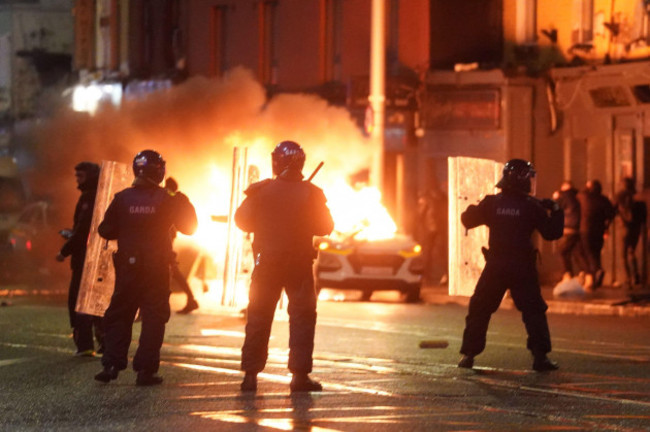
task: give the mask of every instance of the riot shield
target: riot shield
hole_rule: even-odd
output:
[[[448,157],[449,211],[449,295],[471,296],[485,263],[480,247],[488,247],[488,229],[484,226],[466,230],[460,220],[460,215],[471,204],[477,204],[485,195],[497,193],[495,186],[502,174],[503,164],[491,160],[465,157]]]
[[[107,241],[99,236],[97,229],[103,218],[105,211],[116,193],[130,186],[133,180],[133,175],[129,165],[112,161],[102,161],[96,198],[81,283],[76,308],[76,312],[98,316],[103,316],[105,311],[108,307],[114,288],[115,277],[112,259],[113,252],[117,249],[117,243],[113,241]]]

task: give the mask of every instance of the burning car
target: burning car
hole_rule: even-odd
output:
[[[395,234],[389,238],[377,239],[357,238],[356,234],[343,236],[336,233],[330,237],[317,239],[317,245],[319,252],[314,268],[317,289],[326,288],[360,290],[364,301],[369,301],[374,291],[385,290],[396,290],[404,294],[406,302],[416,302],[420,300],[423,264],[421,256],[421,247],[410,236]]]

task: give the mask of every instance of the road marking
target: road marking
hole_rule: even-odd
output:
[[[161,361],[161,364],[166,364],[177,367],[207,372],[231,375],[240,375],[243,373],[239,370],[202,365],[190,363],[185,363]],[[359,393],[383,396],[392,396],[393,393],[375,389],[327,382],[322,382],[323,386],[333,390],[345,391],[353,393]],[[291,376],[267,373],[262,372],[258,374],[258,378],[273,382],[285,384],[289,384],[291,380]]]
[[[31,361],[35,359],[36,358],[18,358],[16,359],[10,359],[0,360],[0,367],[5,366],[21,363]]]
[[[602,401],[627,405],[638,405],[644,407],[650,407],[650,402],[633,400],[622,398],[615,398],[603,396],[598,396],[591,394],[586,394],[563,390],[557,389],[552,389],[540,387],[535,387],[524,385],[519,385],[518,383],[509,381],[500,381],[496,379],[488,378],[481,376],[468,378],[472,381],[478,381],[496,387],[528,391],[536,393],[550,394],[589,400]]]

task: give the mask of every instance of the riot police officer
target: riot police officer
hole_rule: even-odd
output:
[[[72,272],[68,295],[68,307],[70,324],[73,330],[73,339],[77,349],[75,356],[94,356],[93,328],[98,345],[97,353],[103,353],[103,330],[102,317],[79,313],[75,311],[80,288],[87,248],[87,243],[91,226],[100,170],[99,165],[85,161],[79,163],[74,167],[77,186],[81,193],[76,205],[74,213],[72,230],[60,231],[66,240],[56,257],[56,261],[63,262],[67,256],[70,256],[70,265]]]
[[[119,371],[127,367],[129,347],[132,335],[132,327],[136,313],[139,308],[142,324],[139,344],[133,360],[133,368],[137,373],[136,385],[153,385],[162,383],[162,377],[157,375],[166,323],[170,316],[170,282],[169,265],[172,252],[170,230],[172,226],[184,234],[192,234],[198,225],[194,207],[186,196],[179,192],[173,193],[159,186],[165,175],[165,162],[160,154],[152,150],[144,150],[136,155],[133,161],[133,171],[135,178],[132,186],[117,193],[108,208],[98,229],[99,234],[107,240],[117,239],[118,249],[114,255],[115,277],[115,289],[104,318],[106,334],[105,339],[105,352],[102,359],[103,370],[94,376],[97,381],[106,382],[117,378]]]
[[[302,171],[305,160],[305,153],[298,143],[283,140],[272,152],[272,166],[275,177],[252,184],[246,191],[246,197],[235,213],[235,222],[242,231],[253,233],[253,251],[255,258],[255,266],[252,276],[247,313],[246,335],[242,350],[241,369],[246,373],[241,386],[241,391],[257,391],[257,374],[264,369],[268,355],[268,342],[276,306],[284,287],[288,297],[289,329],[290,333],[288,366],[293,376],[290,386],[291,392],[323,390],[321,384],[311,379],[308,375],[312,370],[317,298],[314,286],[312,266],[316,253],[313,246],[313,235],[328,235],[333,230],[333,221],[322,190],[303,179]]]
[[[551,351],[551,341],[546,315],[547,306],[541,295],[536,266],[537,252],[530,237],[536,229],[547,240],[559,239],[563,232],[563,210],[551,199],[539,200],[530,195],[536,173],[531,163],[520,159],[512,159],[504,166],[502,178],[497,185],[502,191],[496,195],[488,195],[476,205],[470,205],[461,215],[462,224],[468,229],[483,225],[489,228],[489,249],[484,249],[486,264],[471,298],[460,352],[464,355],[457,366],[464,368],[473,368],[474,357],[484,351],[490,316],[497,310],[505,292],[509,289],[515,305],[521,312],[528,335],[527,347],[534,357],[533,369],[537,371],[548,371],[558,369],[557,364],[548,359],[547,353]]]

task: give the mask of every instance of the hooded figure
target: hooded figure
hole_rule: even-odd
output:
[[[75,167],[75,175],[77,186],[81,193],[75,208],[72,230],[64,234],[67,239],[56,258],[62,262],[67,256],[71,257],[70,264],[72,272],[68,296],[68,307],[70,323],[73,330],[73,338],[77,349],[76,356],[94,356],[93,327],[98,346],[97,353],[103,353],[103,340],[102,317],[82,314],[75,311],[86,254],[87,244],[92,220],[100,169],[99,165],[85,161],[78,163]]]

